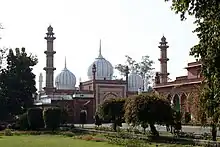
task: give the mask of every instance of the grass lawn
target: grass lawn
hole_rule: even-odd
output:
[[[19,136],[0,136],[0,147],[94,147],[123,147],[117,145],[109,144],[106,142],[99,142],[82,140],[78,139],[74,139],[73,137],[69,137],[52,135],[28,135],[23,135]],[[189,147],[189,145],[185,145],[169,144],[156,144],[160,147]],[[157,145],[154,143],[144,143],[144,146],[149,147],[154,147]]]
[[[46,135],[38,135],[34,136],[0,136],[0,147],[94,147],[120,147],[116,145],[112,145],[104,142],[84,141],[85,140],[74,139],[70,137],[58,136],[52,135],[54,136]]]

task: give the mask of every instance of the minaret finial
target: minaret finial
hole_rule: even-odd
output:
[[[65,63],[64,68],[66,69],[67,68],[66,65],[66,55],[65,57],[65,61],[64,65]]]
[[[100,38],[100,43],[99,54],[98,58],[103,58],[101,51],[101,40]]]

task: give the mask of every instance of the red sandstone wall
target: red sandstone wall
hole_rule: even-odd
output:
[[[68,119],[68,123],[72,123],[79,124],[80,122],[80,111],[82,110],[83,106],[86,102],[91,101],[86,105],[87,113],[87,123],[92,123],[94,122],[93,117],[94,116],[93,111],[93,106],[92,108],[94,101],[93,103],[93,99],[75,99],[73,100],[58,100],[52,101],[52,104],[55,104],[61,106],[61,107],[66,109],[68,112],[69,117]]]

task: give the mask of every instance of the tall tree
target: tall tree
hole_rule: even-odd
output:
[[[204,107],[204,111],[205,111],[209,114],[208,117],[211,118],[213,140],[216,140],[216,135],[217,131],[216,127],[218,123],[220,111],[219,107],[220,103],[220,92],[219,94],[220,86],[220,41],[220,1],[218,0],[172,0],[172,10],[179,14],[180,14],[181,20],[186,20],[186,14],[191,15],[195,17],[195,22],[194,22],[197,26],[194,31],[197,35],[199,39],[199,43],[193,47],[191,49],[190,55],[194,56],[201,59],[202,65],[202,70],[205,80],[206,85],[203,91],[203,95],[201,103]],[[170,1],[166,0],[164,1]]]
[[[145,55],[147,56],[142,56],[141,61],[139,62],[136,61],[131,57],[127,55],[125,56],[126,58],[126,63],[124,64],[118,64],[115,66],[115,70],[116,68],[120,73],[123,76],[125,76],[125,70],[126,66],[128,66],[131,72],[132,69],[133,71],[133,72],[138,74],[139,75],[144,79],[149,80],[152,76],[151,71],[155,68],[152,68],[152,66],[154,62],[151,60],[150,60],[149,56]]]
[[[32,72],[33,68],[31,68],[37,64],[37,59],[35,56],[31,55],[27,55],[25,48],[20,49],[16,48],[14,53],[13,49],[9,49],[9,51],[7,55],[7,67],[1,70],[0,81],[0,97],[5,103],[6,104],[8,113],[12,116],[19,114],[25,111],[25,110],[33,105],[33,94],[35,94],[37,89],[36,90],[35,83],[35,76]]]

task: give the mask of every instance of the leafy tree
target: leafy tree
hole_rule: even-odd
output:
[[[151,78],[151,71],[155,68],[152,68],[153,62],[153,61],[149,59],[149,56],[145,55],[147,56],[142,56],[142,58],[140,62],[136,62],[133,58],[127,55],[125,56],[126,58],[126,64],[118,64],[115,66],[115,70],[116,68],[120,73],[123,76],[125,76],[125,70],[127,65],[131,71],[131,68],[135,74],[136,73],[140,75],[143,79],[147,79],[147,80]]]
[[[108,98],[110,99],[106,99],[99,107],[97,115],[98,113],[99,115],[103,120],[107,119],[112,121],[113,123],[113,129],[116,131],[117,126],[121,126],[123,121],[124,114],[124,110],[125,98]]]
[[[7,60],[7,67],[2,69],[1,68],[0,83],[0,97],[1,99],[4,103],[7,108],[7,112],[12,116],[18,115],[27,110],[27,108],[31,107],[33,104],[33,100],[32,95],[37,92],[35,91],[37,90],[35,86],[35,76],[32,72],[32,67],[36,65],[37,63],[37,58],[32,55],[27,55],[25,48],[20,49],[16,48],[15,53],[11,48],[9,51],[6,58]]]
[[[158,136],[159,134],[154,125],[157,124],[172,124],[173,122],[172,108],[167,100],[163,98],[159,95],[155,93],[147,93],[145,94],[137,95],[132,97],[127,100],[126,99],[125,108],[125,113],[124,117],[126,122],[135,126],[139,125],[146,126],[148,123],[154,136]]]
[[[182,1],[176,0],[172,0],[172,10],[180,14],[181,20],[186,20],[186,13],[195,17],[195,22],[194,22],[197,26],[194,31],[197,35],[199,39],[199,43],[193,47],[191,49],[190,55],[194,56],[201,59],[202,65],[202,72],[206,82],[207,86],[204,90],[203,98],[200,104],[204,105],[204,111],[210,115],[206,115],[211,119],[212,127],[213,140],[216,140],[216,135],[217,131],[216,126],[217,126],[219,117],[216,116],[219,115],[220,95],[219,96],[220,81],[220,63],[219,65],[220,57],[220,0],[188,0]],[[164,1],[170,1],[166,0]]]

